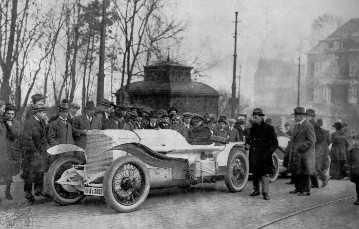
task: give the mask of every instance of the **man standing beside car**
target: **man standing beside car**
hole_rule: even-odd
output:
[[[290,194],[294,194],[298,193],[299,196],[310,196],[310,175],[314,174],[315,168],[315,144],[316,140],[314,128],[306,118],[306,113],[303,107],[298,107],[294,109],[294,117],[296,124],[294,128],[293,134],[289,143],[287,147],[289,157],[288,160],[288,166],[291,172],[295,179],[295,189],[289,192]]]
[[[263,117],[265,116],[261,108],[257,108],[253,110],[253,123],[249,131],[249,136],[246,140],[246,148],[249,149],[249,165],[250,171],[253,175],[253,186],[254,192],[249,196],[257,196],[261,194],[260,189],[261,184],[263,199],[270,200],[269,193],[269,176],[273,171],[274,167],[273,164],[272,155],[278,147],[278,142],[274,127],[264,122]]]

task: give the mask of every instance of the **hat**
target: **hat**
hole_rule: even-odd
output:
[[[241,125],[245,124],[245,120],[243,119],[238,119],[237,123],[240,125]]]
[[[91,110],[95,110],[94,102],[92,101],[87,101],[84,109]]]
[[[335,121],[333,127],[337,127],[335,126],[342,127],[343,125],[343,124],[342,120],[338,119],[336,120]]]
[[[234,119],[228,119],[228,121],[227,119],[228,123],[232,123],[235,124],[236,122],[236,120]]]
[[[150,115],[150,113],[149,112],[145,110],[141,110],[139,115],[142,117],[149,117]]]
[[[189,112],[185,112],[183,115],[183,117],[193,117],[193,114]]]
[[[76,109],[80,109],[80,106],[76,103],[72,103],[68,106]]]
[[[289,122],[285,122],[284,126],[290,126],[290,123]]]
[[[166,112],[164,115],[163,113],[160,117],[162,118],[169,117],[169,116]]]
[[[308,109],[307,108],[306,113],[308,116],[314,116],[312,117],[316,116],[315,112],[316,111],[312,109]]]
[[[226,121],[226,117],[224,116],[220,116],[218,120],[218,123],[222,122],[227,123]]]
[[[43,100],[46,98],[41,94],[35,94],[31,96],[32,102],[35,103],[39,101]]]
[[[96,103],[99,105],[102,105],[108,107],[112,106],[111,105],[111,102],[109,100],[105,99],[102,99]]]
[[[34,112],[38,112],[45,111],[46,110],[46,106],[43,104],[36,104],[33,106],[33,110]]]
[[[138,118],[139,117],[136,111],[135,110],[131,110],[133,111],[129,112],[129,114],[128,114],[130,118]]]
[[[319,126],[323,126],[323,120],[321,119],[317,119],[317,123]]]
[[[291,115],[302,115],[306,114],[305,111],[304,107],[298,107],[294,108],[294,113]]]
[[[67,98],[63,99],[62,99],[61,103],[68,103],[66,104],[70,103],[69,99],[65,99]]]
[[[204,122],[204,117],[196,113],[193,114],[193,119],[198,118],[203,120]]]
[[[69,107],[70,106],[66,103],[61,103],[59,106],[59,110],[62,111],[68,111]]]
[[[114,102],[110,102],[110,106],[114,107],[115,110],[117,107],[117,106]]]
[[[6,103],[5,110],[6,111],[11,110],[16,112],[16,109],[14,105],[13,107],[13,105],[8,103],[7,105]],[[2,106],[1,103],[0,106]]]
[[[6,103],[2,100],[0,100],[0,106],[6,105]]]
[[[157,115],[162,116],[163,114],[167,114],[168,115],[167,111],[163,110],[165,109],[160,109],[157,111]]]
[[[167,112],[170,113],[172,111],[176,111],[174,112],[178,113],[178,110],[176,108],[172,106],[172,108],[171,106]]]
[[[253,114],[251,115],[255,116],[253,115],[265,116],[262,109],[260,108],[256,108],[253,110]]]

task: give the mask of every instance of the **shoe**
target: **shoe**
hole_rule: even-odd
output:
[[[260,192],[258,191],[254,191],[254,192],[249,195],[252,196],[259,196],[260,194]]]
[[[289,191],[289,194],[295,194],[300,192],[300,190],[296,189],[292,190],[294,191]]]
[[[6,193],[5,196],[5,198],[9,200],[13,200],[13,198],[11,194],[10,193]]]
[[[317,185],[311,185],[311,188],[319,188],[319,186]]]
[[[34,203],[35,201],[35,200],[34,196],[30,193],[25,193],[25,196],[27,200],[31,203]]]
[[[43,191],[40,192],[35,192],[35,196],[44,197],[48,198],[51,196],[49,195]]]
[[[285,183],[288,185],[296,184],[294,182],[290,181],[290,182]]]
[[[310,196],[311,193],[309,192],[300,192],[299,191],[298,196]]]
[[[354,205],[359,205],[359,197],[355,203],[354,201]]]
[[[270,198],[268,194],[269,193],[263,193],[263,199],[266,200],[270,200]]]

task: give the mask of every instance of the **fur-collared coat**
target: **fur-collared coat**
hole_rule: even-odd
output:
[[[200,126],[191,128],[189,131],[188,136],[188,140],[189,144],[196,145],[208,145],[212,144],[211,136],[212,134],[210,128],[205,125],[202,123]]]
[[[290,141],[287,146],[288,156],[288,166],[292,174],[296,175],[307,174],[314,174],[315,170],[315,144],[316,140],[314,128],[307,119],[298,127],[297,124],[294,129],[293,134]]]
[[[45,124],[33,116],[26,120],[24,124],[23,130],[20,136],[20,147],[22,155],[22,168],[26,174],[26,172],[44,172],[47,170],[48,162],[48,155],[46,151],[49,148],[47,140],[47,133]]]
[[[253,124],[250,129],[248,138],[246,140],[246,145],[249,145],[249,168],[252,173],[261,176],[273,173],[273,164],[272,155],[278,147],[278,142],[276,134],[273,126],[269,125],[263,121],[259,124]]]
[[[67,120],[65,125],[62,119],[59,118],[54,121],[50,123],[49,127],[48,136],[48,140],[51,147],[60,144],[74,144],[74,141],[72,131],[72,126]]]

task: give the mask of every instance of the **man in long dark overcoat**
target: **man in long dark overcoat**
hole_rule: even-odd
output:
[[[293,134],[290,141],[287,146],[288,154],[288,165],[293,177],[295,175],[295,190],[289,192],[292,194],[296,194],[297,192],[299,196],[310,196],[310,175],[314,174],[315,170],[315,144],[316,140],[314,128],[309,122],[306,118],[306,113],[304,107],[298,107],[294,109],[294,117],[296,124],[294,128]]]
[[[33,105],[33,116],[29,117],[29,119],[25,121],[24,125],[23,130],[20,137],[20,142],[22,157],[22,165],[24,181],[24,185],[25,197],[31,202],[35,201],[35,200],[32,194],[32,184],[34,184],[35,195],[45,195],[43,192],[43,179],[44,173],[47,169],[48,165],[48,155],[46,151],[48,148],[46,126],[45,128],[44,120],[46,117],[46,109],[45,105],[41,104]]]
[[[253,110],[253,122],[252,126],[249,131],[249,136],[246,140],[246,148],[249,149],[249,165],[250,171],[253,175],[253,187],[254,191],[250,196],[256,196],[260,195],[260,184],[262,187],[262,194],[265,201],[270,199],[268,192],[269,192],[269,176],[273,171],[274,167],[273,164],[272,155],[278,147],[278,142],[274,127],[264,122],[263,118],[264,114],[261,108],[257,108]]]

